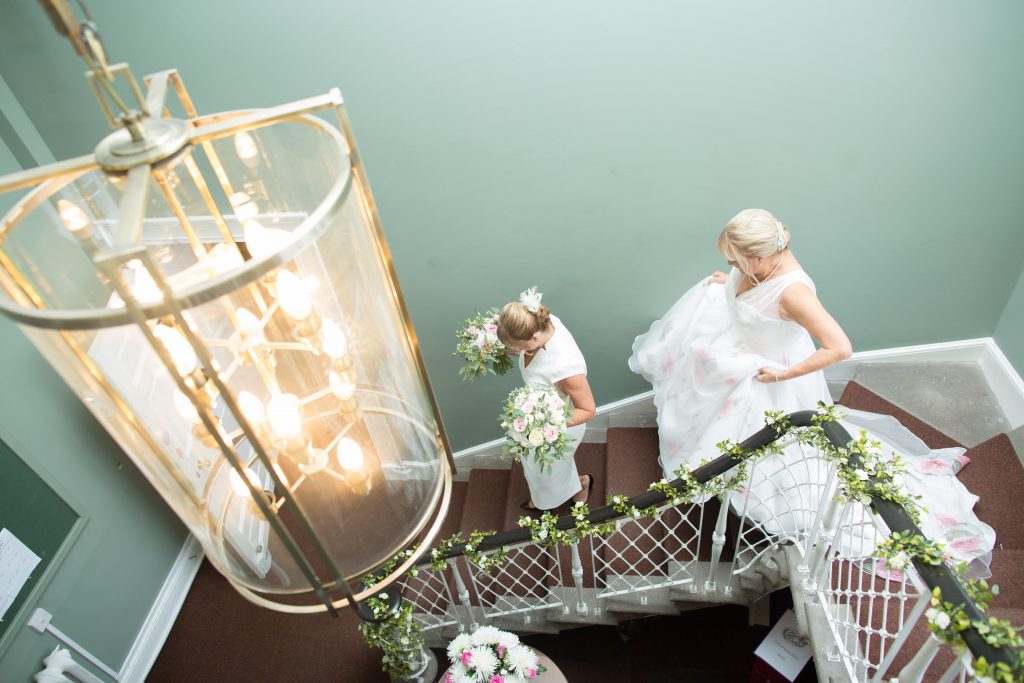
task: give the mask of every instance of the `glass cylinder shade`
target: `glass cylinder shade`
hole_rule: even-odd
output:
[[[132,175],[96,169],[51,177],[9,212],[0,231],[0,278],[8,297],[1,304],[123,448],[199,540],[212,563],[251,600],[284,611],[319,611],[362,598],[358,582],[415,542],[433,537],[447,504],[451,475],[442,429],[367,188],[349,141],[336,129],[313,116],[298,116],[208,139],[148,168],[141,222],[124,221],[124,207],[132,203]],[[231,122],[240,112],[207,119]]]

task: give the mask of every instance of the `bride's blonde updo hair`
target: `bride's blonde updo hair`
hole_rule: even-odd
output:
[[[535,334],[547,330],[550,325],[550,309],[542,304],[538,305],[536,312],[531,312],[524,303],[517,301],[508,303],[502,308],[497,322],[498,328],[497,334],[500,341],[507,346],[509,342],[520,342],[528,340]]]
[[[790,246],[791,236],[786,226],[768,211],[761,209],[746,209],[738,214],[729,221],[718,238],[717,249],[727,261],[745,261],[750,258],[765,257],[784,251]]]

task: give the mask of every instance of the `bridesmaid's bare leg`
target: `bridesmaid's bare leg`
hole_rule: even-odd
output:
[[[572,497],[573,502],[586,502],[589,497],[590,489],[592,485],[592,475],[586,474],[578,476],[581,486],[581,490]]]

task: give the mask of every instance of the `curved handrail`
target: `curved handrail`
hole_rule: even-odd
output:
[[[815,421],[816,411],[806,410],[788,414],[785,430],[766,426],[740,443],[744,455],[725,454],[693,470],[689,476],[698,483],[705,483],[731,469],[760,449],[778,440],[794,428],[820,426],[825,436],[836,449],[844,449],[852,441],[850,434],[837,422],[830,421],[821,423]],[[932,565],[914,557],[913,564],[929,590],[940,588],[944,601],[962,605],[964,612],[972,621],[983,620],[986,616],[970,597],[959,580],[946,564]],[[873,496],[871,506],[892,532],[924,536],[907,511],[899,504]],[[989,645],[973,625],[959,634],[976,659],[983,656],[990,665],[1000,661],[1013,668],[1017,662],[1010,650]],[[530,529],[513,529],[488,536],[475,547],[476,552],[480,553],[532,540]],[[640,509],[664,503],[670,498],[659,491],[650,491],[630,499],[630,504]],[[586,518],[596,524],[626,517],[609,504],[591,510]],[[459,543],[439,554],[438,558],[450,559],[464,554],[466,543]],[[567,530],[575,527],[578,520],[570,514],[559,518],[555,525],[558,530]],[[429,565],[433,560],[433,553],[424,553],[417,566]],[[850,458],[854,465],[859,464],[860,454],[853,451]],[[683,482],[678,477],[669,484],[679,490]]]

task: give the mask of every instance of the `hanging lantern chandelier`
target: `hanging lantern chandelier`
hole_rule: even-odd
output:
[[[43,0],[44,7],[90,67],[86,76],[114,130],[88,155],[0,178],[0,191],[34,187],[0,222],[0,304],[126,452],[202,545],[210,561],[249,600],[274,609],[295,612],[333,611],[368,596],[358,581],[416,542],[425,549],[443,521],[451,489],[452,458],[339,91],[267,109],[199,115],[176,70],[149,75],[144,93],[125,64],[109,65],[92,22],[78,19],[65,0]],[[414,553],[372,589],[388,585],[418,558]],[[339,129],[312,114],[332,110]]]

